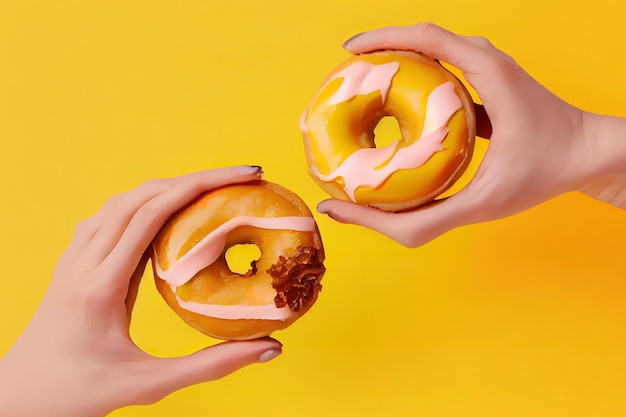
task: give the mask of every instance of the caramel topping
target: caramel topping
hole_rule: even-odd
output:
[[[321,291],[322,286],[320,282],[325,272],[325,268],[323,264],[324,256],[323,251],[313,247],[307,246],[297,247],[295,256],[284,257],[280,256],[279,261],[270,267],[267,272],[273,278],[272,285],[277,292],[277,294],[274,300],[276,307],[281,308],[287,306],[292,311],[296,312],[312,304],[316,299],[318,292]]]

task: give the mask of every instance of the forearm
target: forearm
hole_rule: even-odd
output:
[[[604,201],[620,208],[626,209],[626,118],[585,113],[582,164],[582,170],[585,174],[583,183],[579,190],[598,200]]]
[[[105,415],[105,411],[97,412],[91,409],[89,401],[84,400],[86,396],[70,386],[68,387],[61,378],[55,378],[51,370],[54,366],[48,366],[34,363],[25,369],[11,362],[12,357],[0,359],[0,416],[13,417],[41,416],[52,417],[56,416],[71,417],[101,417]],[[100,387],[95,386],[92,391],[96,392]]]

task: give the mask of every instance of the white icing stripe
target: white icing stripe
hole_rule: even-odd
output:
[[[328,101],[329,104],[336,104],[347,101],[352,98],[358,95],[365,95],[375,91],[380,91],[383,103],[386,101],[387,95],[390,88],[392,79],[399,67],[399,62],[394,62],[378,65],[373,64],[363,61],[357,61],[337,73],[329,82],[339,78],[343,78],[341,86]]]
[[[232,320],[245,319],[268,320],[277,320],[284,321],[291,317],[293,313],[288,307],[278,308],[273,304],[253,306],[255,305],[236,305],[232,306],[204,304],[184,301],[177,295],[176,299],[179,305],[184,309],[194,313],[214,318]]]
[[[248,226],[265,229],[302,231],[300,232],[311,232],[315,230],[315,221],[312,217],[294,216],[288,216],[272,218],[264,218],[249,216],[239,216],[229,220],[212,231],[180,258],[173,263],[167,270],[162,270],[157,257],[155,264],[158,276],[170,284],[176,286],[182,286],[201,270],[210,265],[217,260],[224,249],[227,235],[237,227]]]
[[[399,142],[395,141],[387,146],[380,148],[361,148],[349,156],[335,169],[326,175],[321,174],[315,165],[311,166],[311,173],[324,181],[332,181],[339,177],[343,177],[345,194],[353,201],[355,201],[355,190],[360,187],[377,187],[396,171],[403,169],[411,169],[419,167],[425,163],[436,153],[444,149],[442,143],[448,132],[446,125],[452,116],[462,107],[462,103],[454,91],[454,83],[448,81],[434,89],[428,97],[423,132],[419,139],[410,145],[399,149]]]

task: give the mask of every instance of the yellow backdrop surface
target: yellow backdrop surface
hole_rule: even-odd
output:
[[[110,195],[130,189],[145,180],[231,164],[259,164],[265,168],[266,178],[296,191],[312,207],[326,197],[308,175],[297,120],[329,70],[349,56],[340,44],[353,34],[375,27],[433,21],[462,34],[484,35],[513,56],[544,85],[574,104],[590,111],[626,116],[625,6],[618,0],[574,1],[439,0],[434,2],[353,0],[181,1],[23,1],[2,1],[0,8],[0,241],[2,285],[0,354],[6,352],[26,325],[44,293],[57,259],[70,240],[75,223],[95,212]],[[505,220],[460,228],[420,248],[409,250],[367,229],[339,224],[316,214],[327,250],[327,271],[319,301],[311,312],[290,328],[274,335],[284,343],[284,355],[267,364],[252,366],[224,379],[181,390],[154,405],[117,410],[112,416],[426,416],[430,417],[499,416],[622,416],[626,414],[626,213],[572,193]],[[188,353],[215,342],[188,327],[165,306],[148,274],[141,287],[132,330],[138,344],[154,355],[171,356]]]

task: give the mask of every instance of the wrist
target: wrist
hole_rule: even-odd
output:
[[[583,167],[591,178],[600,177],[622,177],[626,175],[626,118],[589,113],[583,113],[583,138],[584,144]]]
[[[598,200],[606,202],[618,207],[626,209],[626,118],[615,117],[589,113],[584,113],[583,144],[580,162],[582,180],[578,190]]]

